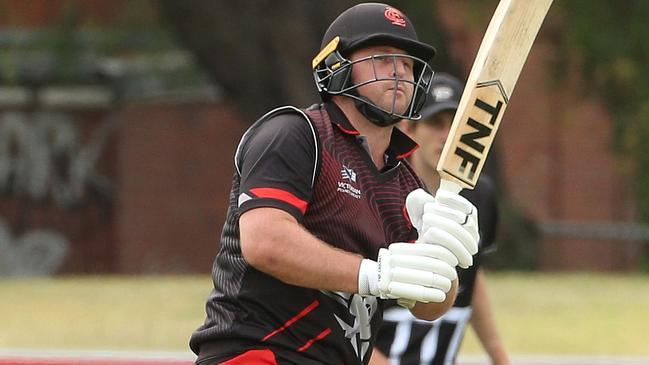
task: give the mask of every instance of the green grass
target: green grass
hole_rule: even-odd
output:
[[[511,353],[520,354],[612,355],[645,356],[649,355],[647,328],[649,328],[649,276],[643,275],[565,274],[493,274],[488,274],[489,290],[496,313],[496,319],[505,342]],[[464,353],[477,353],[481,351],[473,332],[469,331],[464,348]]]
[[[204,300],[212,287],[208,276],[184,277],[133,277],[111,276],[107,277],[63,277],[51,279],[0,279],[0,348],[95,349],[188,351],[187,343],[190,334],[204,319]],[[489,288],[501,334],[511,354],[617,355],[648,356],[647,333],[649,326],[649,276],[633,275],[516,273],[512,274],[488,273]],[[461,352],[468,354],[483,353],[470,330]]]
[[[211,282],[208,277],[164,277],[76,277],[72,278],[12,280],[0,281],[0,319],[0,347],[11,348],[154,350],[187,351],[189,335],[204,319],[204,300],[209,293]]]

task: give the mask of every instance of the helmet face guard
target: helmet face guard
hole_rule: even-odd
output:
[[[315,81],[321,96],[326,99],[333,95],[342,95],[352,98],[361,111],[372,121],[380,125],[390,125],[402,119],[417,120],[421,118],[420,112],[430,88],[432,78],[434,73],[428,63],[417,57],[405,54],[378,54],[351,61],[342,56],[336,49],[339,41],[337,36],[314,59],[312,64]],[[412,85],[413,93],[405,110],[397,110],[397,92],[394,93],[391,107],[387,108],[378,106],[375,102],[359,94],[357,89],[362,86],[376,82],[393,82],[396,89],[399,85],[408,84]],[[372,64],[374,77],[356,84],[351,78],[351,72],[354,65],[367,61]],[[407,59],[413,63],[413,81],[399,77],[397,71],[397,63],[398,59]],[[376,67],[378,61],[385,62],[386,59],[391,59],[393,67],[392,77],[379,76]]]

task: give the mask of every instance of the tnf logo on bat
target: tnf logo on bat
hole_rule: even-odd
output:
[[[498,81],[478,84],[472,99],[473,103],[465,117],[465,121],[461,124],[460,129],[456,135],[455,148],[452,152],[454,156],[452,170],[447,172],[465,182],[475,186],[474,176],[477,179],[484,163],[484,158],[488,151],[506,106],[507,98],[502,87]],[[451,167],[447,165],[444,169]]]

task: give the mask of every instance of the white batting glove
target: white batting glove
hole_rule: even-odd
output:
[[[450,251],[455,258],[446,262],[450,265],[467,268],[473,264],[472,256],[478,252],[479,233],[478,229],[477,208],[465,198],[458,194],[443,190],[438,190],[436,198],[421,189],[417,189],[409,194],[406,200],[406,209],[413,225],[420,232],[417,242],[440,245]]]
[[[399,299],[414,305],[415,301],[426,302],[443,302],[446,298],[446,294],[451,289],[452,281],[458,277],[454,266],[447,264],[454,259],[450,251],[441,246],[422,243],[393,243],[386,249],[380,249],[377,261],[366,259],[362,260],[359,272],[359,294],[365,296],[376,296],[386,299]]]

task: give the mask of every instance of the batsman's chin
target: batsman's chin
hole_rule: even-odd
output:
[[[409,105],[410,101],[405,96],[396,98],[391,97],[385,99],[383,103],[379,105],[381,108],[391,114],[401,115],[405,115]]]

